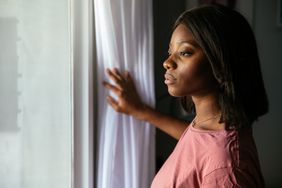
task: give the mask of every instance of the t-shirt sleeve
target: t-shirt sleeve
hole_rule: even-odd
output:
[[[207,175],[203,178],[203,182],[201,186],[201,188],[238,188],[240,187],[237,183],[235,175],[233,169],[230,167],[226,167],[228,168],[223,168],[217,169],[213,171]]]

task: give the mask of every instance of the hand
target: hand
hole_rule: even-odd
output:
[[[117,68],[113,68],[115,69],[107,69],[106,71],[110,79],[113,80],[116,85],[113,85],[109,83],[104,81],[103,85],[115,94],[116,94],[118,98],[116,101],[112,96],[108,96],[107,99],[108,104],[112,106],[114,110],[118,112],[123,113],[134,116],[137,118],[140,116],[140,112],[142,115],[142,111],[145,107],[145,105],[142,101],[137,91],[134,83],[131,76],[127,70],[123,75]]]
[[[128,71],[127,71],[122,74],[119,70],[115,68],[116,69],[107,69],[106,71],[109,77],[115,84],[113,85],[107,82],[103,82],[104,86],[118,96],[117,100],[110,96],[107,97],[108,104],[113,107],[115,111],[126,114],[131,115],[137,119],[146,121],[156,126],[156,127],[177,139],[179,139],[184,131],[187,127],[187,123],[173,117],[163,114],[162,114],[149,106],[143,103],[137,91],[134,83]]]

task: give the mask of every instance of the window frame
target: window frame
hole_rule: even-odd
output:
[[[94,121],[95,117],[94,110],[94,103],[95,95],[94,88],[95,82],[94,73],[95,65],[94,60],[95,54],[94,15],[94,4],[93,0],[82,0],[78,1],[74,0],[69,0],[69,14],[70,36],[70,47],[72,74],[71,72],[72,88],[72,136],[73,140],[72,147],[72,188],[95,188],[95,164],[94,160],[95,144],[95,138]]]

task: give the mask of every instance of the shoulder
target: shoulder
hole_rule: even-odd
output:
[[[206,157],[205,174],[210,174],[213,172],[220,172],[232,169],[232,167],[238,167],[239,165],[239,147],[238,136],[237,134],[234,134],[230,135],[222,135],[215,138],[214,139],[208,146],[206,153]]]
[[[208,157],[209,160],[224,161],[229,158],[238,154],[239,144],[239,135],[238,131],[234,130],[229,131],[225,130],[217,131],[209,131],[196,129],[192,127],[188,130],[191,132],[192,139],[189,140],[191,144],[195,145],[198,151],[199,152]],[[211,161],[214,162],[216,161]]]
[[[239,157],[238,131],[206,131],[200,130],[193,128],[190,129],[193,138],[189,140],[193,147],[191,148],[196,148],[194,152],[196,157],[199,161],[198,168],[201,169],[202,177],[212,172],[216,169],[222,169],[227,168],[238,165]]]

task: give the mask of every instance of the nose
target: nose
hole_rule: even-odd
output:
[[[175,69],[177,66],[176,62],[174,61],[170,58],[168,58],[168,59],[164,61],[163,66],[166,70],[168,70]]]

